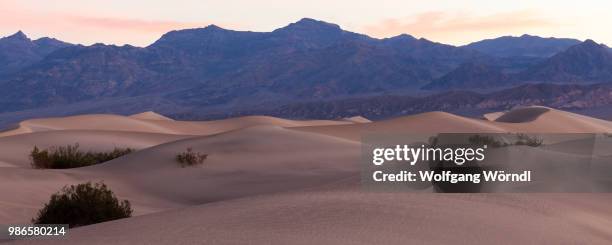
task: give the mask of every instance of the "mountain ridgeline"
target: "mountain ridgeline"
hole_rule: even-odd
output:
[[[0,84],[0,111],[18,110],[58,104],[65,104],[103,97],[131,96],[163,93],[166,98],[181,99],[204,106],[227,104],[238,98],[245,101],[245,96],[270,95],[279,99],[321,98],[378,92],[399,89],[417,89],[433,79],[450,71],[465,61],[480,56],[477,52],[404,35],[382,40],[342,30],[336,25],[310,19],[304,19],[272,32],[253,32],[228,30],[212,25],[205,28],[174,31],[167,33],[154,43],[145,48],[96,44],[91,46],[71,45],[57,50],[37,61],[33,58],[18,72],[3,78]],[[26,38],[21,41],[30,46],[32,42]]]
[[[72,45],[52,38],[42,38],[35,40],[30,40],[23,32],[19,31],[18,32],[10,36],[0,39],[0,76],[9,74],[20,70],[28,66],[41,61],[46,56],[56,50],[65,47]]]
[[[279,106],[311,101],[323,101],[374,96],[389,93],[414,95],[426,91],[500,89],[514,87],[527,83],[556,83],[583,84],[612,82],[612,54],[609,48],[590,40],[583,42],[572,39],[543,38],[527,35],[486,40],[459,47],[438,43],[404,34],[392,38],[379,39],[343,30],[337,25],[307,18],[270,32],[232,31],[213,25],[203,28],[170,31],[148,47],[119,46],[98,44],[87,46],[70,44],[49,38],[31,40],[21,32],[0,39],[0,113],[51,107],[87,105],[99,111],[111,112],[125,106],[116,101],[128,101],[132,110],[173,110],[180,108],[198,108],[198,112],[215,111],[249,110],[256,107]],[[114,101],[103,105],[97,101]]]
[[[582,43],[578,40],[565,38],[544,38],[525,34],[519,37],[507,36],[492,39],[488,39],[476,42],[463,46],[463,47],[479,51],[485,54],[497,57],[532,57],[547,58],[565,50],[570,47]]]

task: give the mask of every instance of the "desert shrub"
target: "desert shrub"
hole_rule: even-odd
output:
[[[537,147],[542,145],[543,141],[543,139],[539,137],[535,136],[531,136],[524,134],[517,134],[517,136],[518,140],[516,141],[515,145],[524,145],[533,147]]]
[[[438,145],[438,136],[430,136],[428,139],[428,143],[429,147],[434,147]]]
[[[31,165],[35,168],[40,168],[61,169],[83,167],[97,164],[111,160],[133,152],[134,152],[134,149],[128,148],[115,148],[114,150],[107,152],[94,152],[90,151],[86,152],[79,151],[79,144],[72,145],[69,145],[56,147],[52,147],[48,149],[40,150],[36,145],[30,153]]]
[[[471,135],[468,139],[468,143],[472,145],[487,145],[491,147],[502,147],[509,146],[509,144],[493,137],[488,135],[481,135],[475,134],[477,135]],[[429,146],[433,147],[438,146],[441,144],[440,140],[437,136],[433,136],[429,138]]]
[[[526,134],[516,134],[516,141],[509,143],[503,142],[493,137],[489,136],[474,135],[469,138],[470,143],[478,145],[486,145],[494,147],[504,147],[514,145],[524,145],[532,147],[538,147],[542,145],[543,139],[539,137],[535,136],[530,136]]]
[[[486,136],[476,135],[472,135],[474,136],[470,136],[468,140],[469,140],[470,144],[479,145],[485,145],[490,146],[496,148],[508,146],[508,143],[504,142],[501,141],[491,136],[485,135]]]
[[[480,135],[476,134],[469,137],[468,140],[469,144],[476,145],[486,145],[490,147],[496,148],[517,145],[524,145],[532,147],[540,147],[543,143],[543,138],[535,136],[530,136],[526,134],[516,134],[516,141],[507,143],[493,136],[485,135]],[[436,146],[440,143],[438,137],[434,136],[429,138],[429,142],[430,146]]]
[[[120,202],[113,193],[104,183],[99,183],[93,184],[89,182],[86,183],[63,188],[61,192],[56,193],[51,196],[50,200],[38,213],[37,217],[32,219],[33,224],[67,224],[71,227],[76,227],[124,218],[130,217],[133,211],[129,201],[125,200]]]
[[[181,167],[191,166],[199,164],[201,164],[207,159],[208,155],[197,152],[194,152],[192,148],[187,148],[185,152],[183,152],[179,153],[176,157],[176,161],[181,165]]]

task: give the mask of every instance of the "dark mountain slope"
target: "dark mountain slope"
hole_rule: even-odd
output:
[[[72,45],[70,44],[50,38],[43,38],[35,40],[34,41],[28,38],[23,32],[20,31],[12,35],[0,39],[0,76],[12,73],[40,61],[44,57],[50,53],[58,49],[70,46]]]
[[[478,51],[482,53],[498,57],[510,57],[514,56],[535,57],[539,57],[548,58],[570,47],[580,43],[580,41],[575,39],[559,38],[544,38],[525,34],[519,37],[507,36],[492,39],[488,39],[472,43],[465,46],[466,48]]]
[[[510,80],[510,75],[503,73],[501,68],[497,67],[478,61],[474,61],[472,62],[466,62],[456,69],[438,79],[437,79],[423,87],[423,89],[432,90],[438,90],[461,89],[465,90],[474,89],[484,89],[507,86],[511,85]]]
[[[593,83],[612,82],[612,53],[606,45],[598,44],[591,40],[575,45],[549,58],[540,61],[531,59],[521,61],[518,57],[479,59],[468,62],[451,72],[425,86],[424,89],[437,90],[443,90],[458,89],[469,90],[485,88],[498,88],[514,86],[529,82],[576,83]],[[507,70],[522,66],[521,63],[528,67],[516,73]]]
[[[128,46],[123,47],[99,45],[91,46],[75,46],[64,48],[50,54],[41,61],[18,73],[10,80],[0,84],[0,103],[2,107],[14,110],[80,101],[113,96],[138,94],[144,90],[148,92],[154,91],[160,85],[154,82],[157,74],[143,66],[139,59],[143,54],[142,49]]]
[[[541,63],[532,67],[520,75],[520,80],[533,81],[558,82],[612,82],[612,54],[607,46],[598,44],[591,40],[587,40],[580,44],[573,46]]]
[[[360,115],[370,119],[379,119],[432,111],[444,111],[476,116],[487,112],[508,110],[516,107],[538,105],[573,111],[586,111],[596,108],[609,108],[612,104],[612,85],[608,84],[586,85],[529,84],[528,84],[517,87],[489,93],[478,93],[466,91],[460,91],[444,92],[428,96],[420,97],[394,95],[376,96],[326,101],[322,101],[291,104],[268,110],[235,112],[235,115],[262,114],[299,118],[336,119]]]
[[[403,34],[398,36],[381,40],[380,45],[388,47],[399,55],[403,57],[412,59],[427,67],[431,70],[433,77],[439,77],[456,68],[457,65],[469,60],[485,58],[484,55],[475,51],[444,44],[433,42],[423,38],[417,39],[407,34]]]

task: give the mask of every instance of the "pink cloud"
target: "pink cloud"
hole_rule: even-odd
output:
[[[71,42],[88,44],[99,42],[118,44],[125,44],[127,43],[140,46],[146,46],[154,41],[166,32],[179,29],[202,27],[210,23],[188,22],[157,20],[146,20],[133,18],[88,16],[84,14],[63,13],[55,12],[37,12],[25,9],[9,1],[9,2],[0,3],[0,32],[7,34],[11,34],[18,30],[22,30],[28,34],[34,36],[51,36]]]
[[[62,16],[64,21],[70,22],[71,24],[81,26],[85,28],[95,28],[113,30],[122,30],[140,32],[163,32],[171,30],[206,26],[208,24],[202,23],[194,23],[171,21],[147,20],[120,18],[95,17],[72,15]]]
[[[551,21],[543,18],[531,11],[519,11],[517,12],[500,13],[484,16],[476,16],[464,13],[428,12],[405,18],[399,18],[388,19],[376,24],[365,26],[364,31],[369,34],[376,37],[388,37],[406,33],[422,37],[434,38],[451,39],[455,36],[465,33],[507,33],[515,31],[519,31],[523,32],[543,27],[548,27],[556,25]]]

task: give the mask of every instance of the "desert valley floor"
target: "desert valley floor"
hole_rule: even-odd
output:
[[[468,118],[441,112],[433,112],[373,122],[361,117],[332,121],[319,120],[299,121],[262,116],[255,116],[200,122],[176,121],[151,112],[129,116],[109,115],[84,115],[60,118],[36,119],[24,121],[11,130],[0,133],[0,224],[26,224],[53,194],[66,185],[102,180],[122,199],[129,199],[135,211],[135,217],[71,229],[68,238],[60,240],[21,240],[15,244],[154,244],[474,244],[612,244],[612,194],[472,194],[382,193],[366,192],[361,189],[360,179],[361,135],[370,132],[410,132],[421,133],[466,132],[605,133],[612,133],[612,122],[542,107],[528,107],[507,112],[484,115],[482,119]],[[76,143],[89,150],[109,150],[115,147],[132,147],[139,151],[105,163],[89,167],[61,170],[32,169],[28,155],[35,145],[42,148]],[[202,166],[182,168],[175,163],[175,156],[188,147],[210,155]],[[612,147],[603,151],[612,157]]]

